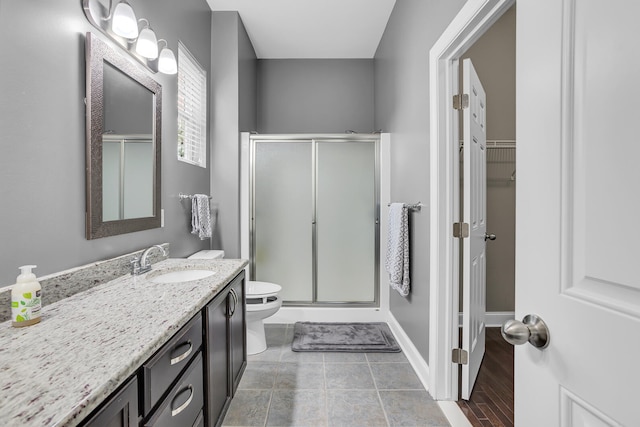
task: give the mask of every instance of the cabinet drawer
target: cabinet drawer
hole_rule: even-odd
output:
[[[153,415],[144,425],[146,427],[183,427],[197,425],[202,413],[204,402],[203,371],[202,356],[200,351],[198,353],[182,376],[161,403]]]
[[[198,314],[166,343],[152,358],[142,366],[144,390],[143,416],[147,416],[151,410],[159,401],[174,381],[199,351],[202,343],[202,315]]]
[[[99,410],[87,420],[80,423],[84,427],[136,427],[138,423],[138,383],[136,377],[134,377],[125,385],[112,397],[102,404]]]

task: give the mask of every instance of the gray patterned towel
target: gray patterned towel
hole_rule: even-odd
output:
[[[212,234],[211,218],[209,200],[209,196],[202,194],[196,194],[192,196],[192,234],[196,234],[202,240],[209,238],[211,238]]]
[[[408,296],[410,290],[409,267],[409,239],[408,216],[408,207],[403,203],[391,203],[389,210],[389,220],[387,249],[385,263],[385,269],[389,274],[390,282],[390,286],[399,292],[403,296]]]

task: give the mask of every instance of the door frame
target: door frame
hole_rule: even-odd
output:
[[[458,71],[459,59],[483,33],[489,29],[516,0],[468,0],[431,49],[429,54],[430,106],[430,256],[429,372],[429,391],[435,400],[458,400],[458,368],[452,362],[452,349],[458,348],[459,276],[459,239],[453,237],[453,223],[459,221],[459,148],[458,111],[453,109],[453,95],[459,93]]]

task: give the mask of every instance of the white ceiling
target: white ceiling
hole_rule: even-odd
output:
[[[206,0],[213,11],[238,11],[252,42],[258,58],[266,59],[317,58],[373,58],[396,0]]]

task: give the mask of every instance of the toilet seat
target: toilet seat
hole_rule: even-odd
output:
[[[277,296],[278,292],[280,292],[282,288],[281,286],[273,283],[268,282],[256,281],[248,281],[246,289],[246,298],[266,298],[272,296]]]
[[[264,299],[259,299],[252,301],[247,300],[246,306],[246,310],[248,313],[253,312],[268,312],[273,309],[277,310],[281,305],[281,301],[276,297],[268,297]],[[264,302],[265,299],[268,301]]]
[[[268,311],[274,308],[279,308],[281,304],[277,296],[278,292],[283,288],[279,285],[268,282],[254,281],[248,281],[246,289],[246,310],[249,312],[263,311]]]

